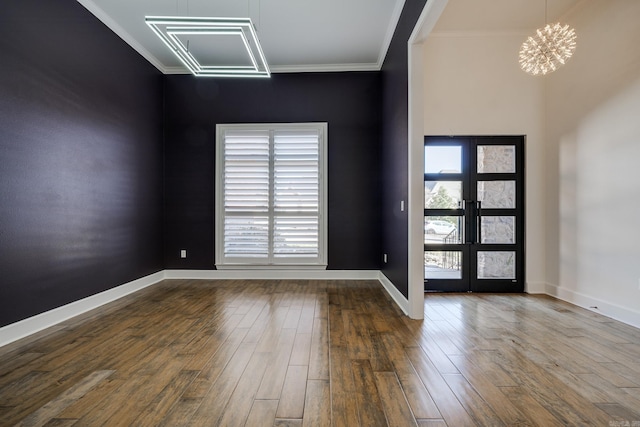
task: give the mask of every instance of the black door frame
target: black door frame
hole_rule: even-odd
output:
[[[425,291],[462,292],[523,292],[525,285],[525,164],[525,136],[425,136],[423,145],[442,146],[462,146],[462,173],[450,173],[424,174],[424,181],[461,181],[463,190],[462,197],[464,201],[457,209],[424,209],[424,216],[454,216],[464,218],[463,231],[460,242],[450,243],[424,244],[424,251],[444,251],[461,254],[461,279],[425,279]],[[477,201],[477,181],[514,180],[516,185],[515,209],[483,209]],[[477,173],[477,149],[478,145],[515,145],[515,173]],[[477,257],[478,251],[515,251],[515,279],[477,279]],[[479,219],[482,215],[515,217],[515,244],[493,244],[479,243],[480,234]]]

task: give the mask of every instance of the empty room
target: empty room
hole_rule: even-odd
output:
[[[640,0],[3,0],[0,6],[0,426],[591,426],[640,427],[640,120]]]

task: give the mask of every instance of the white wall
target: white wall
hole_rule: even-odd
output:
[[[526,290],[531,293],[545,292],[546,273],[545,261],[545,234],[539,231],[545,229],[545,214],[546,210],[545,187],[544,100],[544,80],[529,76],[520,70],[517,60],[519,48],[527,33],[517,34],[457,33],[432,33],[424,43],[424,135],[526,135],[525,155],[526,163]]]
[[[565,20],[575,27],[578,37],[576,53],[566,66],[546,78],[546,114],[548,147],[547,218],[547,292],[586,307],[597,306],[599,312],[640,327],[640,0],[588,0]]]

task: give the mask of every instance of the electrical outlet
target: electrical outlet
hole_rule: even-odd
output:
[[[387,261],[387,254],[385,254],[387,253],[383,254],[383,261],[386,265]]]
[[[180,257],[183,258],[187,258],[187,253],[186,249],[182,249],[180,252]]]
[[[404,200],[401,200],[400,208],[402,212],[403,210],[404,212]]]

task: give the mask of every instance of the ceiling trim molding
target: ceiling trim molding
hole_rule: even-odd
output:
[[[325,64],[303,65],[289,65],[271,66],[270,69],[272,73],[298,73],[321,72],[338,72],[361,71],[379,71],[381,67],[376,63],[354,63],[350,64]]]
[[[181,74],[185,74],[193,75],[186,67],[180,66],[174,66],[170,67],[164,67],[163,72],[163,74],[170,75]]]
[[[475,37],[473,38],[482,37],[493,37],[516,36],[521,37],[530,35],[530,30],[518,29],[517,30],[501,31],[485,31],[481,30],[467,31],[434,31],[429,34],[429,38],[456,38]]]
[[[292,73],[303,73],[326,72],[343,72],[366,71],[379,71],[380,69],[377,63],[367,63],[357,64],[334,64],[312,65],[292,65],[270,66],[270,70],[271,74]],[[163,73],[168,75],[187,74],[192,74],[184,67],[176,66],[174,67],[165,67]]]
[[[406,0],[397,0],[388,26],[381,50],[378,57],[377,64],[377,71],[381,70],[396,29]]]
[[[166,69],[163,64],[158,61],[156,57],[147,50],[105,12],[91,0],[77,0],[77,2],[90,12],[105,25],[142,56],[160,71],[164,74],[167,74]],[[184,72],[188,72],[185,68]]]

